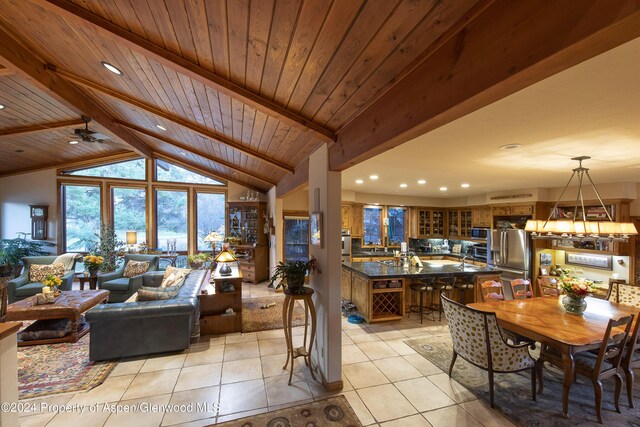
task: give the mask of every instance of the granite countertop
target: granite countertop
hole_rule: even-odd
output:
[[[421,267],[410,266],[406,269],[401,266],[390,265],[378,262],[343,262],[343,266],[355,272],[366,276],[370,279],[377,279],[403,277],[413,277],[442,276],[480,274],[501,274],[502,270],[486,267],[480,267],[473,265],[466,265],[463,270],[458,264],[446,264],[441,266],[425,264]]]
[[[356,258],[361,257],[369,257],[373,258],[380,257],[393,257],[393,251],[386,252],[382,251],[372,252],[374,251],[364,251],[360,252],[353,252],[351,256]],[[419,257],[428,256],[446,256],[453,257],[461,259],[464,255],[463,254],[447,252],[437,252],[415,251],[411,251]],[[475,261],[486,262],[486,260],[472,257],[473,256],[467,256],[466,260],[471,260]]]

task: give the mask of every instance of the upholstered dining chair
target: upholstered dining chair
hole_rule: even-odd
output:
[[[622,279],[609,279],[609,288],[607,298],[610,301],[640,308],[640,286],[628,284]]]
[[[636,317],[636,322],[628,341],[627,344],[624,356],[621,363],[621,367],[625,375],[625,379],[627,391],[627,395],[630,408],[634,408],[633,397],[634,375],[634,368],[640,368],[640,338],[639,334],[640,328],[640,312]]]
[[[544,277],[536,277],[536,296],[560,296],[560,291],[558,290],[557,283],[556,279],[552,278]]]
[[[598,423],[602,423],[601,409],[603,396],[602,380],[607,378],[614,377],[616,383],[614,400],[616,411],[620,414],[619,398],[622,387],[622,378],[619,371],[622,360],[625,354],[624,350],[634,316],[630,315],[615,319],[610,319],[600,347],[598,353],[588,351],[580,352],[574,355],[575,372],[590,379],[593,385],[595,393],[595,406]],[[539,393],[543,392],[543,370],[546,362],[563,370],[562,354],[557,350],[547,346],[543,346],[536,364],[540,386]]]
[[[441,295],[441,301],[449,327],[453,345],[453,355],[449,369],[449,378],[451,376],[455,362],[459,356],[474,365],[488,372],[490,399],[491,408],[494,408],[494,373],[512,373],[527,370],[531,371],[532,400],[536,401],[536,362],[530,355],[527,344],[515,345],[509,344],[502,335],[498,325],[495,313],[483,312],[461,304]]]

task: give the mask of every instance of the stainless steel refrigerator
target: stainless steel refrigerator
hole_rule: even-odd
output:
[[[525,230],[517,229],[493,229],[488,237],[487,247],[489,248],[487,261],[490,266],[504,270],[502,276],[507,279],[523,278],[528,280],[530,267],[530,240]]]

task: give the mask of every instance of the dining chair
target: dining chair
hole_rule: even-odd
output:
[[[559,296],[560,292],[557,287],[557,283],[556,279],[552,278],[544,277],[536,277],[536,295],[541,296]]]
[[[597,354],[589,351],[579,352],[574,355],[575,372],[590,379],[593,385],[595,393],[595,406],[598,423],[602,424],[601,405],[602,407],[603,391],[602,380],[613,376],[615,380],[615,409],[620,414],[619,399],[622,386],[622,378],[619,372],[621,363],[625,354],[624,349],[634,316],[629,315],[616,319],[610,319]],[[540,384],[539,392],[542,393],[544,388],[543,377],[544,361],[558,368],[563,369],[562,355],[559,351],[551,347],[543,346],[536,364],[537,373]]]
[[[640,326],[640,312],[636,317],[637,320],[627,343],[625,354],[621,363],[621,368],[624,372],[627,391],[627,395],[630,408],[634,408],[633,397],[634,375],[634,368],[640,368],[640,338],[639,334]]]
[[[482,302],[486,302],[499,301],[504,300],[504,287],[501,281],[497,281],[489,280],[480,284],[481,290],[481,296]]]
[[[609,279],[609,288],[607,298],[610,301],[640,308],[640,286],[629,284],[628,285],[624,279]]]
[[[532,400],[536,401],[536,362],[531,356],[526,344],[516,345],[509,344],[502,335],[498,325],[495,313],[481,311],[461,304],[441,295],[440,299],[448,322],[453,345],[453,354],[448,374],[450,378],[458,356],[472,364],[488,372],[490,400],[491,407],[494,408],[494,373],[513,373],[525,370],[531,370]]]
[[[533,293],[530,281],[526,279],[515,279],[510,282],[513,298],[514,299],[520,299],[533,298]]]
[[[487,281],[494,281],[499,282],[502,280],[499,274],[483,274],[481,275],[476,275],[474,279],[474,302],[481,302],[483,301],[481,284]]]

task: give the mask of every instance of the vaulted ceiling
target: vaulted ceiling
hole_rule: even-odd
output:
[[[168,158],[188,167],[264,191],[279,183],[285,191],[304,182],[307,157],[322,144],[330,144],[331,169],[339,170],[384,151],[561,70],[640,35],[639,5],[633,1],[590,1],[576,5],[565,2],[462,0],[447,2],[436,0],[153,0],[0,0],[0,106],[0,172],[0,176],[134,151],[142,156]],[[89,128],[111,137],[102,143],[83,142],[69,146],[74,129],[83,127],[82,114],[92,118]],[[111,73],[101,64],[106,61],[122,71],[122,76]]]

